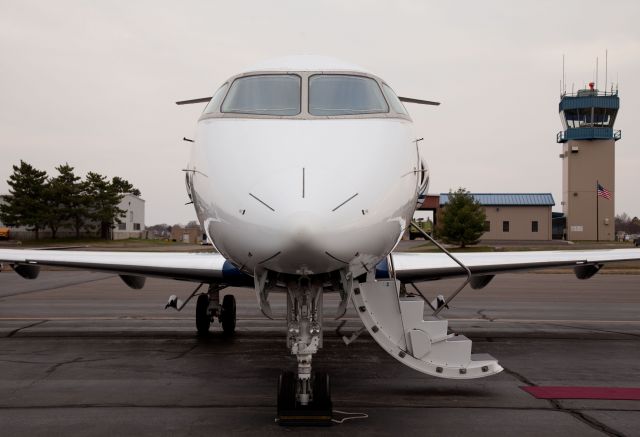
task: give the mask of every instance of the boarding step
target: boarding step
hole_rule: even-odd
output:
[[[471,354],[472,342],[466,336],[448,333],[448,321],[432,317],[424,318],[424,300],[417,298],[399,298],[398,292],[400,285],[397,280],[367,282],[353,285],[352,301],[364,325],[378,344],[396,359],[415,370],[434,376],[453,379],[472,379],[496,374],[503,370],[494,358],[486,354]]]

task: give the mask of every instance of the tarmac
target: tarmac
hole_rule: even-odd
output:
[[[348,421],[328,428],[285,428],[275,424],[276,380],[281,369],[293,369],[294,363],[285,346],[285,321],[265,319],[258,310],[252,290],[228,289],[238,300],[237,334],[226,338],[215,325],[209,338],[195,336],[194,301],[181,312],[163,309],[170,294],[187,297],[195,284],[150,278],[142,291],[129,290],[116,275],[75,271],[43,271],[38,279],[30,282],[7,270],[0,272],[0,434],[4,436],[31,435],[266,435],[342,435],[525,436],[640,436],[640,401],[596,399],[537,399],[521,389],[527,386],[555,386],[640,387],[640,275],[597,275],[586,282],[566,274],[509,274],[497,277],[485,290],[464,290],[446,313],[452,330],[474,339],[474,353],[489,353],[500,360],[505,372],[487,378],[463,381],[439,379],[416,373],[389,356],[366,334],[347,347],[339,334],[349,335],[362,325],[351,309],[338,333],[339,322],[332,319],[338,302],[334,295],[326,295],[324,347],[314,358],[314,369],[331,373],[334,409],[367,414],[368,418]],[[451,293],[458,279],[422,284],[420,290],[431,296]],[[284,296],[275,294],[272,305],[276,314],[284,315]]]

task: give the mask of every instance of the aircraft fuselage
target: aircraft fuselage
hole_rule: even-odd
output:
[[[299,112],[293,116],[273,116],[226,113],[214,107],[213,114],[204,113],[198,122],[196,139],[192,146],[188,177],[198,218],[216,249],[242,270],[252,275],[265,269],[296,275],[313,275],[347,268],[355,275],[373,270],[378,262],[389,254],[398,243],[414,212],[421,175],[419,155],[409,115],[394,113],[390,101],[386,113],[328,116],[314,116],[310,108],[310,81],[319,75],[330,74],[340,80],[345,76],[366,79],[382,90],[386,86],[382,80],[366,72],[353,71],[331,72],[287,69],[283,71],[254,71],[231,78],[221,89],[226,90],[237,78],[275,76],[292,76],[299,78],[301,98]]]

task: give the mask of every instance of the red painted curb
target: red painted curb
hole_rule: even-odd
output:
[[[539,399],[589,399],[612,400],[640,400],[640,388],[603,387],[577,387],[555,386],[521,386],[520,388]]]

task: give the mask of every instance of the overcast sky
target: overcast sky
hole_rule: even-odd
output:
[[[83,176],[88,170],[126,178],[139,188],[147,202],[146,224],[187,222],[196,216],[186,197],[181,169],[186,165],[189,149],[182,136],[192,137],[202,105],[176,106],[173,101],[210,95],[225,79],[250,65],[269,58],[295,54],[323,54],[362,65],[389,82],[399,95],[442,101],[441,107],[408,106],[432,172],[430,193],[437,193],[461,186],[476,192],[551,192],[561,210],[561,146],[554,141],[561,126],[557,111],[563,52],[566,56],[567,88],[592,81],[596,57],[609,53],[609,82],[619,79],[621,109],[616,124],[624,136],[616,145],[616,212],[640,216],[640,25],[640,2],[634,1],[431,2],[427,1],[192,1],[0,1],[0,193],[6,192],[11,165],[22,159],[51,173],[59,163],[69,162]],[[604,84],[604,69],[601,61],[600,84]]]

